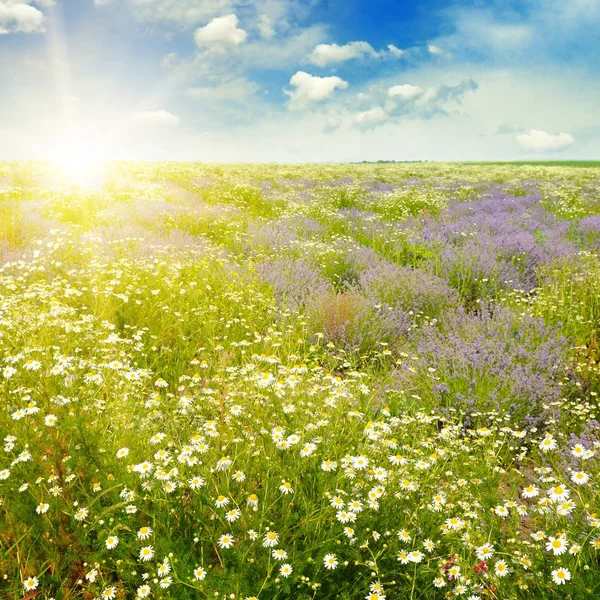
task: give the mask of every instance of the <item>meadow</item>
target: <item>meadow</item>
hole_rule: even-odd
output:
[[[597,165],[513,164],[210,165],[175,163],[113,163],[93,186],[77,182],[44,163],[0,163],[0,463],[0,598],[9,600],[162,598],[399,600],[600,598],[600,434],[598,398],[600,391],[600,169]]]

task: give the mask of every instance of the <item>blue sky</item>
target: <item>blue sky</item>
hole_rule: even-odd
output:
[[[600,69],[600,0],[441,1],[339,0],[0,0],[0,158],[51,158],[60,153],[86,153],[103,158],[244,161],[459,160],[600,158]]]

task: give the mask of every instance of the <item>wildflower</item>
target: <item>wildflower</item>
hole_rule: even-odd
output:
[[[36,577],[30,577],[24,580],[23,586],[26,591],[30,591],[34,590],[38,587],[39,583],[38,578]]]
[[[382,594],[375,592],[370,592],[366,597],[365,595],[365,600],[385,600],[386,596]]]
[[[525,487],[521,493],[522,497],[528,499],[528,498],[532,498],[538,496],[539,492],[538,488],[534,485],[529,485],[531,486]]]
[[[226,549],[230,548],[233,546],[234,540],[233,536],[230,534],[226,534],[219,537],[218,543],[219,547]]]
[[[109,600],[113,600],[116,596],[116,587],[112,586],[104,589],[101,595],[102,599]]]
[[[503,518],[506,518],[509,514],[509,513],[508,509],[504,506],[497,506],[494,510],[495,514]]]
[[[364,456],[360,455],[358,456],[353,458],[352,461],[352,466],[357,470],[362,470],[367,468],[369,464],[369,459]]]
[[[272,551],[272,555],[275,560],[284,560],[288,558],[288,555],[286,551],[282,549],[275,549]]]
[[[145,526],[138,530],[137,535],[138,539],[143,540],[149,539],[153,532],[152,528]]]
[[[305,457],[307,457],[311,455],[316,451],[317,447],[317,445],[313,443],[305,443],[303,447],[300,452],[300,456]]]
[[[484,544],[476,549],[476,555],[479,560],[485,560],[490,559],[494,552],[494,546],[490,544]]]
[[[562,516],[565,516],[570,514],[575,508],[575,504],[572,500],[567,500],[567,501],[560,503],[556,508],[558,514]]]
[[[405,551],[401,551],[398,556],[397,560],[402,564],[406,564],[411,561],[410,560],[409,553]]]
[[[445,524],[448,529],[453,530],[458,530],[463,528],[465,523],[463,520],[455,517],[451,517],[453,518],[446,519]]]
[[[487,566],[485,561],[483,559],[479,564],[474,567],[474,572],[478,574],[482,572],[486,572],[487,570]]]
[[[336,470],[338,465],[336,461],[328,460],[324,460],[321,464],[321,469],[326,472],[330,472]]]
[[[45,416],[44,420],[44,424],[49,427],[53,427],[57,422],[58,419],[57,419],[56,415],[52,414],[49,414]]]
[[[273,531],[268,531],[270,532],[267,532],[263,541],[263,547],[275,547],[278,543],[279,537],[277,533]]]
[[[552,537],[552,536],[548,538],[548,542],[546,545],[546,551],[552,551],[554,555],[562,555],[567,551],[568,545],[566,537]]]
[[[140,560],[144,561],[148,561],[152,559],[154,555],[154,550],[153,546],[147,546],[145,547],[144,547],[140,550],[139,555]]]
[[[423,546],[426,551],[428,552],[432,552],[435,548],[435,543],[431,540],[426,538],[423,542]]]
[[[219,508],[223,507],[229,504],[230,500],[228,497],[221,495],[219,496],[218,496],[215,502],[215,505]]]
[[[194,578],[199,581],[201,581],[205,579],[207,574],[205,569],[201,567],[197,567],[194,571]]]
[[[569,549],[569,554],[572,555],[577,555],[581,550],[581,546],[577,544],[573,544]]]
[[[91,582],[92,583],[96,581],[98,574],[98,570],[94,568],[87,573],[86,572],[85,579]]]
[[[558,585],[562,585],[571,579],[571,574],[569,570],[561,567],[551,572],[553,581]]]
[[[4,469],[0,471],[0,480],[6,480],[10,475],[10,470],[6,469]]]
[[[258,497],[257,495],[253,493],[248,496],[247,500],[247,504],[254,509],[256,509],[258,505]]]
[[[410,534],[407,530],[402,530],[398,532],[398,539],[402,542],[406,543],[411,542],[412,538]]]
[[[384,590],[383,585],[378,581],[377,581],[370,584],[370,591],[371,593],[375,593],[382,594]]]
[[[205,482],[203,478],[198,476],[196,476],[191,478],[188,482],[192,490],[193,489],[198,489],[205,485]]]
[[[89,512],[90,511],[86,508],[81,508],[75,513],[74,518],[78,521],[82,521],[88,516]]]
[[[161,579],[159,583],[160,587],[163,589],[165,589],[171,586],[174,580],[170,577],[166,577],[162,579]]]
[[[293,569],[291,565],[287,563],[286,563],[281,566],[279,571],[281,576],[283,577],[287,577],[292,574]]]
[[[417,550],[416,550],[409,552],[409,561],[415,563],[419,563],[423,560],[424,556],[423,553]]]
[[[146,584],[143,585],[137,588],[137,597],[141,598],[145,598],[149,596],[151,592],[151,587]]]
[[[108,549],[112,549],[116,547],[118,545],[119,541],[118,537],[114,536],[111,536],[106,539],[105,544],[107,548]]]
[[[325,568],[329,570],[333,570],[334,569],[338,566],[338,560],[335,555],[336,554],[326,554],[323,559]]]
[[[333,508],[337,508],[339,509],[343,508],[345,503],[344,502],[341,497],[337,496],[336,496],[331,499],[330,504]]]
[[[579,485],[586,484],[589,480],[589,475],[582,471],[578,471],[580,472],[573,472],[571,475],[571,479],[575,484]]]
[[[279,490],[284,494],[290,494],[294,491],[290,483],[284,480],[281,486],[279,486]]]
[[[417,487],[418,487],[416,483],[408,479],[404,479],[400,481],[400,486],[403,490],[410,491],[416,491]]]
[[[241,482],[245,481],[246,477],[246,475],[241,471],[237,471],[232,475],[232,479],[237,482]]]
[[[558,485],[553,487],[547,492],[549,497],[551,501],[556,503],[558,502],[562,502],[568,499],[570,495],[570,490],[562,485]]]
[[[341,510],[343,511],[338,511],[336,514],[336,519],[341,523],[353,522],[357,519],[355,513],[348,512]]]
[[[227,521],[231,522],[235,522],[241,515],[241,511],[239,509],[235,508],[227,512],[226,517]]]
[[[555,450],[558,446],[557,442],[551,434],[547,434],[543,441],[539,443],[539,447],[544,453],[551,450]]]
[[[230,458],[226,456],[221,457],[217,463],[215,468],[218,471],[226,470],[231,466],[232,462]]]
[[[505,561],[503,560],[498,560],[495,565],[495,572],[496,576],[501,577],[508,575],[509,571],[508,567]]]
[[[49,508],[49,504],[45,503],[41,503],[37,506],[36,511],[36,513],[41,514],[43,514],[47,512]]]

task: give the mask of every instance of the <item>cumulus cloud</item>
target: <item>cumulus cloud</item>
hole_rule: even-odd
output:
[[[405,55],[406,53],[407,52],[397,47],[393,44],[388,44],[387,47],[390,54],[394,56],[399,58]]]
[[[303,71],[299,71],[290,78],[290,83],[295,89],[291,91],[284,89],[284,93],[290,97],[290,108],[305,108],[309,106],[313,103],[320,103],[330,98],[336,89],[344,89],[348,87],[348,83],[337,76],[322,77],[314,76]]]
[[[409,84],[402,84],[393,86],[388,89],[388,98],[397,98],[408,101],[414,99],[423,94],[423,91],[421,87]]]
[[[197,29],[194,36],[194,39],[197,46],[202,48],[218,46],[237,46],[244,42],[247,36],[246,31],[238,27],[239,19],[235,14],[230,14],[212,19],[206,26]]]
[[[528,132],[517,136],[517,141],[521,147],[527,150],[543,152],[552,151],[561,151],[571,146],[575,141],[574,137],[568,133],[551,134],[541,130],[532,129]]]
[[[45,19],[44,14],[37,8],[30,5],[34,3],[42,7],[50,7],[55,5],[54,0],[38,0],[34,2],[33,0],[0,0],[0,35],[14,33],[39,33],[45,31],[44,23]]]
[[[354,41],[341,46],[336,44],[320,44],[316,46],[309,58],[310,62],[318,66],[323,67],[333,63],[338,63],[357,58],[361,58],[365,56],[370,56],[375,57],[379,55],[368,42],[362,41]]]
[[[427,49],[429,53],[435,56],[443,56],[446,54],[444,50],[437,46],[433,44],[427,44]]]
[[[180,122],[178,117],[162,109],[161,110],[151,111],[142,111],[135,114],[132,117],[134,121],[147,124],[164,125],[176,125]]]
[[[378,106],[366,111],[360,112],[353,116],[352,123],[353,127],[362,131],[370,130],[387,122],[390,117],[384,108]]]

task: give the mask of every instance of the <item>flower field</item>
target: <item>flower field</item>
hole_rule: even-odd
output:
[[[76,184],[42,163],[0,163],[0,599],[327,599],[356,600],[600,598],[600,171],[599,167],[459,164],[263,165],[249,166],[170,163],[113,163],[96,186]]]

